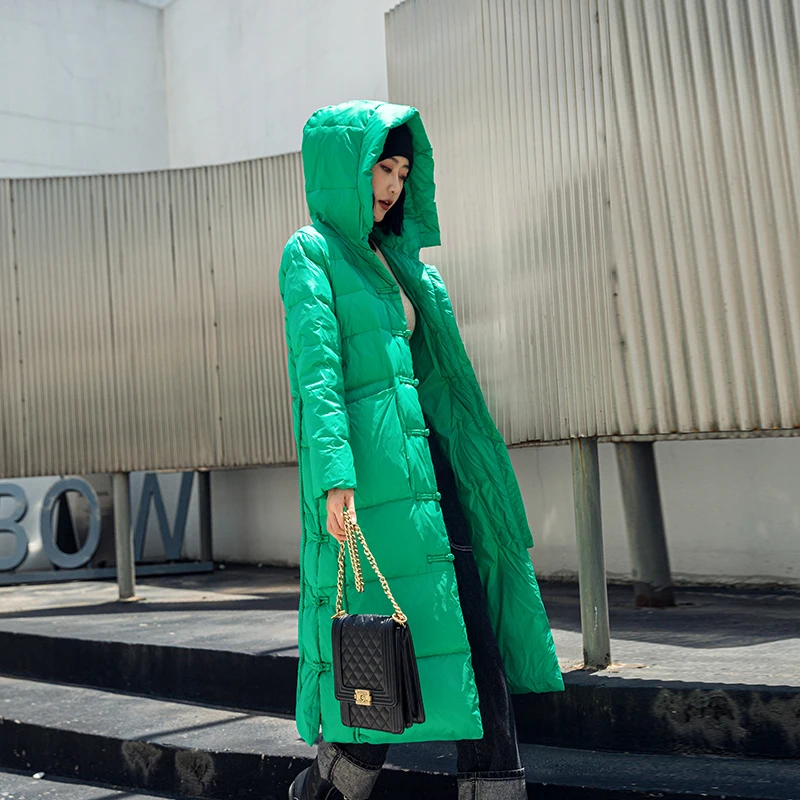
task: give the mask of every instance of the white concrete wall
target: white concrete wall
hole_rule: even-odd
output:
[[[800,511],[796,477],[800,468],[800,438],[658,443],[655,449],[673,576],[680,582],[727,584],[748,583],[757,584],[783,583],[800,587]],[[570,577],[576,574],[577,564],[569,447],[517,448],[510,451],[520,481],[535,542],[532,554],[538,574],[551,577]],[[630,564],[614,445],[600,445],[602,509],[607,569],[612,577],[629,579]]]
[[[800,506],[796,481],[800,460],[800,438],[770,440],[661,443],[655,446],[673,574],[678,582],[704,584],[780,584],[800,588]],[[215,560],[288,566],[298,565],[300,525],[295,467],[222,471],[212,473],[212,499]],[[577,564],[569,447],[513,448],[510,454],[520,483],[535,542],[531,555],[540,579],[575,579]],[[611,579],[629,580],[630,567],[614,445],[600,445],[602,507],[607,567]],[[38,524],[43,496],[57,477],[14,481],[25,488],[30,508],[23,522],[31,548],[23,570],[48,569],[50,564],[42,550]],[[186,528],[185,557],[199,557],[199,522],[195,486]],[[179,475],[159,475],[170,527],[174,525]],[[163,550],[154,511],[150,514],[145,552],[146,560],[162,558]],[[134,518],[138,512],[142,474],[133,474],[131,490]],[[0,557],[12,554],[12,537],[0,535]],[[11,500],[0,500],[0,517],[10,514]]]
[[[679,582],[718,584],[779,584],[800,587],[800,506],[796,475],[800,474],[800,438],[739,441],[665,442],[655,446],[673,574]],[[296,469],[280,468],[214,473],[213,482],[215,556],[222,560],[296,565],[299,554],[299,522]],[[511,456],[522,491],[535,542],[531,555],[540,578],[571,579],[578,573],[569,446],[511,449]],[[608,574],[614,579],[629,580],[630,564],[614,445],[600,445],[602,508]]]
[[[385,99],[388,95],[385,44],[384,14],[400,0],[177,0],[164,11],[170,162],[173,167],[227,162],[299,151],[303,124],[316,108],[351,99]]]
[[[168,166],[161,11],[123,0],[0,0],[0,177],[24,177],[160,169]]]

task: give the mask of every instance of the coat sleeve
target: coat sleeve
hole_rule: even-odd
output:
[[[282,259],[279,276],[280,290],[285,309],[286,337],[290,362],[294,364],[300,401],[300,417],[301,445],[308,447],[314,497],[323,496],[330,488],[356,488],[356,478],[349,438],[349,422],[344,400],[340,329],[334,310],[332,289],[324,266],[327,258],[324,246],[300,230],[287,243]]]

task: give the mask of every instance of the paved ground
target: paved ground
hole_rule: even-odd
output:
[[[228,568],[211,574],[141,579],[137,586],[139,603],[117,603],[116,583],[105,581],[7,587],[0,588],[0,629],[85,638],[104,638],[138,642],[153,642],[256,653],[296,654],[296,615],[298,572],[292,569],[245,567]],[[603,673],[629,679],[800,687],[800,595],[791,593],[699,589],[678,591],[678,608],[659,610],[633,608],[630,588],[613,586],[610,591],[613,666]],[[542,584],[542,589],[563,670],[578,669],[582,656],[577,586],[565,584]]]
[[[0,770],[0,800],[150,800],[155,797],[167,797],[163,795],[143,794],[126,790],[116,790],[105,787],[54,779],[46,775],[42,778],[34,778],[30,775]]]

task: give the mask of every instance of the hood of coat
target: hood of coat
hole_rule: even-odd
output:
[[[352,101],[343,104],[321,108],[312,115],[304,127],[302,153],[307,201],[312,221],[324,224],[352,244],[367,246],[367,238],[374,226],[372,182],[372,169],[381,154],[389,129],[406,123],[412,135],[414,147],[414,164],[405,187],[404,223],[402,236],[381,235],[376,228],[375,236],[388,245],[416,256],[420,248],[440,244],[438,217],[435,201],[434,166],[432,149],[418,111],[414,107],[374,101]]]

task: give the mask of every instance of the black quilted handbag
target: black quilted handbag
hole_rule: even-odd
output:
[[[335,695],[340,702],[343,725],[400,734],[413,724],[425,721],[418,670],[407,619],[396,602],[367,545],[359,526],[350,519],[348,510],[344,509],[346,540],[340,542],[337,603],[332,625],[333,667]],[[395,612],[392,616],[369,614],[348,614],[342,604],[345,567],[345,544],[349,552],[357,591],[363,592],[364,586],[358,549],[359,541]]]

